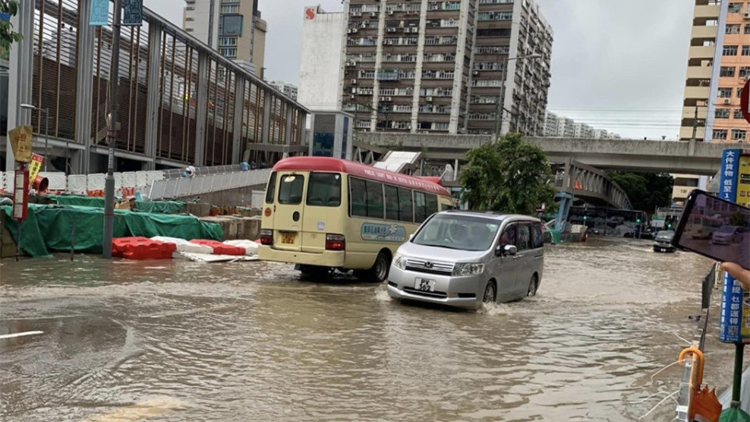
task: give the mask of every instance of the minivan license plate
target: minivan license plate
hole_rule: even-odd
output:
[[[286,244],[294,244],[295,242],[296,234],[281,234],[281,243]]]
[[[427,292],[434,292],[435,288],[436,281],[428,279],[420,278],[415,279],[414,289],[417,290]]]

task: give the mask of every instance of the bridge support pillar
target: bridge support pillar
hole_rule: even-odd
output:
[[[86,174],[90,172],[90,168],[92,136],[91,130],[93,97],[94,27],[89,25],[89,20],[91,4],[91,0],[79,0],[78,39],[78,51],[76,76],[77,80],[77,89],[75,119],[75,142],[84,146],[84,150],[70,150],[71,158],[71,173]]]
[[[247,82],[242,78],[237,78],[235,90],[233,109],[233,127],[232,150],[232,164],[239,164],[245,147],[242,143],[243,135],[243,120],[245,84]]]
[[[21,108],[21,104],[33,104],[32,99],[33,59],[35,2],[30,0],[21,0],[19,4],[18,14],[11,19],[11,23],[16,31],[22,35],[22,39],[11,48],[9,60],[8,105],[8,130],[19,126],[31,124],[31,111]],[[6,171],[11,172],[15,169],[15,163],[9,136],[6,136]]]
[[[572,194],[565,192],[559,192],[556,196],[560,199],[558,212],[557,217],[555,221],[555,229],[562,232],[568,219],[570,209],[574,198]]]
[[[159,127],[159,117],[161,101],[161,97],[158,83],[160,74],[161,61],[160,57],[161,53],[162,32],[160,26],[156,25],[149,25],[149,54],[147,74],[149,83],[146,98],[145,146],[146,155],[154,159],[146,163],[146,170],[155,170],[158,144],[158,139],[160,138]]]
[[[206,128],[206,119],[208,111],[208,92],[209,70],[210,60],[206,52],[199,51],[198,58],[198,72],[196,121],[195,138],[196,136],[194,159],[194,166],[203,166],[205,162]]]

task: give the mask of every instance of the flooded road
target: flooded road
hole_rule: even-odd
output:
[[[0,261],[0,334],[42,330],[42,334],[0,340],[0,421],[153,421],[292,421],[335,420],[410,421],[442,420],[543,421],[636,421],[678,386],[682,370],[676,366],[651,376],[674,361],[685,344],[678,337],[691,339],[696,327],[687,317],[699,313],[700,283],[711,262],[688,253],[654,254],[649,241],[595,240],[588,243],[547,247],[545,271],[538,298],[490,307],[475,313],[390,302],[384,285],[363,283],[344,278],[322,283],[301,280],[291,266],[266,263],[203,264],[178,261],[150,262],[105,261],[95,257],[79,257],[71,264],[63,255],[48,260]],[[709,333],[706,382],[725,387],[731,378],[732,348],[719,344],[715,305]],[[668,402],[641,420],[669,420],[673,416],[674,402]]]

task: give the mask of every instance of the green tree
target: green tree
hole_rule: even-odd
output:
[[[13,27],[9,19],[17,14],[19,5],[16,0],[0,0],[0,56],[7,58],[12,43],[20,41],[22,37],[19,33],[13,31]]]
[[[729,216],[729,225],[743,227],[747,224],[747,219],[745,214],[743,213],[736,213]]]
[[[672,190],[674,184],[674,180],[670,174],[644,174],[625,172],[610,172],[609,176],[614,181],[624,190],[631,202],[633,209],[643,211],[650,213],[654,212],[657,207],[665,207],[670,205]]]
[[[514,133],[506,136],[491,144],[487,144],[467,152],[468,163],[464,166],[461,177],[462,185],[462,200],[468,201],[472,209],[498,211],[530,215],[534,215],[543,202],[549,206],[553,204],[555,189],[550,183],[552,172],[545,153],[542,149],[523,143],[521,134]]]

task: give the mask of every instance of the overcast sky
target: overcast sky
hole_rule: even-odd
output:
[[[589,124],[599,129],[606,129],[626,137],[655,139],[664,136],[673,140],[678,136],[694,3],[686,0],[538,0],[543,14],[554,28],[552,79],[549,101],[550,110]],[[321,4],[326,11],[342,11],[341,0],[260,0],[259,8],[268,25],[265,63],[267,79],[298,83],[303,6]],[[145,5],[181,27],[183,0],[145,0]]]

